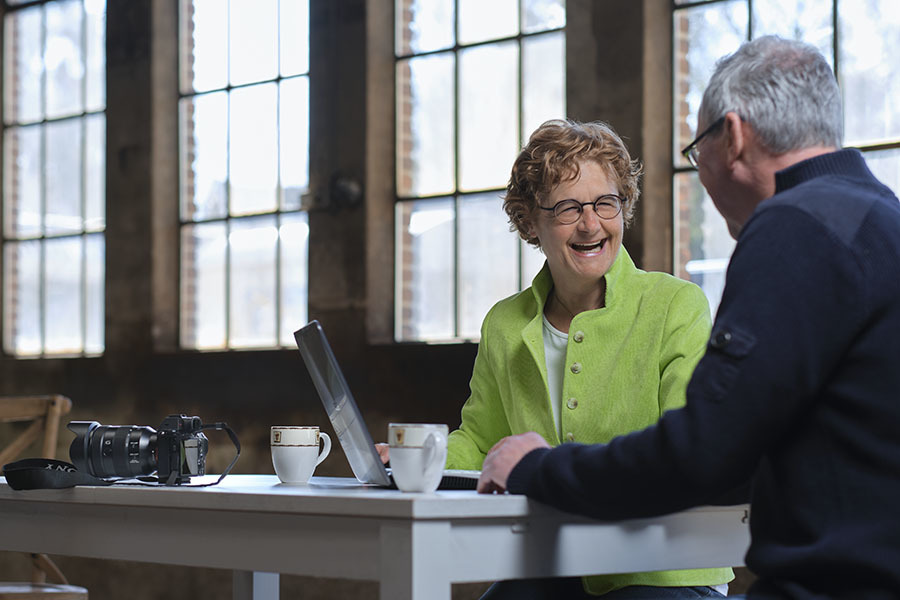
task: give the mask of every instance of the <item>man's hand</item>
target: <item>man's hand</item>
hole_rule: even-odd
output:
[[[547,448],[551,447],[536,431],[522,434],[506,437],[497,442],[488,453],[483,463],[482,472],[477,485],[477,492],[482,493],[501,493],[506,491],[507,480],[512,470],[525,455],[537,448]]]

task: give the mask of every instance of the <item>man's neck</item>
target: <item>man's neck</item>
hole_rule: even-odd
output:
[[[775,194],[775,173],[803,161],[825,154],[834,152],[837,148],[829,146],[814,146],[801,149],[789,151],[780,155],[768,154],[761,158],[757,172],[760,176],[755,187],[759,196],[759,203]]]
[[[775,178],[775,173],[805,160],[835,151],[836,148],[828,146],[816,146],[790,151],[780,154],[773,154],[757,143],[747,147],[742,172],[742,185],[735,193],[742,193],[742,202],[746,212],[728,224],[729,232],[736,240],[744,225],[759,204],[774,195],[776,187]]]

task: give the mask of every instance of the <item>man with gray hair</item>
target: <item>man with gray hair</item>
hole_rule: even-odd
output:
[[[821,598],[874,599],[900,598],[900,317],[900,201],[871,174],[858,150],[840,148],[842,121],[839,88],[825,59],[810,45],[768,36],[750,42],[719,62],[701,103],[697,139],[684,150],[737,241],[710,341],[688,387],[686,408],[668,413],[654,426],[602,445],[566,444],[551,450],[536,433],[502,439],[485,459],[479,490],[520,492],[561,509],[604,519],[646,517],[716,502],[750,483],[751,543],[745,562],[758,576],[748,598]]]

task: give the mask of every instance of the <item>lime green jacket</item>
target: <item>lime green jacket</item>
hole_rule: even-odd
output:
[[[667,274],[638,270],[623,246],[606,277],[605,307],[576,315],[570,326],[563,383],[560,433],[555,426],[548,387],[543,341],[543,309],[553,284],[547,264],[533,280],[532,287],[497,303],[485,317],[470,385],[471,394],[462,409],[461,427],[450,435],[447,467],[453,469],[480,469],[486,453],[502,437],[534,430],[554,446],[563,442],[606,443],[614,437],[653,425],[665,411],[685,405],[685,390],[693,370],[705,350],[711,327],[707,300],[698,286]],[[731,569],[703,569],[586,577],[585,586],[591,593],[603,593],[631,585],[677,586],[718,585],[734,579]]]

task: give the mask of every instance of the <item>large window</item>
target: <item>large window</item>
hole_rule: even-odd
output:
[[[180,338],[182,347],[198,349],[262,348],[292,345],[295,325],[306,321],[308,220],[300,201],[308,186],[309,42],[308,0],[181,0],[181,92],[180,105],[181,157],[181,281]]]
[[[63,0],[24,4],[8,0],[4,18],[3,76],[2,305],[3,348],[6,353],[21,357],[98,354],[104,349],[105,108],[105,0]]]
[[[544,260],[542,254],[511,233],[501,200],[514,158],[532,131],[545,120],[565,116],[565,0],[395,0],[396,103],[396,172],[395,339],[400,340],[440,341],[478,338],[481,321],[492,303],[528,285]]]
[[[724,270],[734,245],[724,224],[701,185],[696,173],[690,169],[678,151],[695,136],[698,110],[703,91],[718,58],[735,50],[745,40],[769,34],[802,40],[819,48],[834,67],[843,93],[844,107],[845,146],[860,147],[874,173],[896,192],[900,190],[900,104],[895,100],[900,92],[900,62],[896,58],[900,51],[900,4],[893,0],[713,0],[705,2],[676,2],[674,13],[674,146],[675,268],[678,275],[696,282],[705,290],[713,309],[717,308],[724,282]]]

